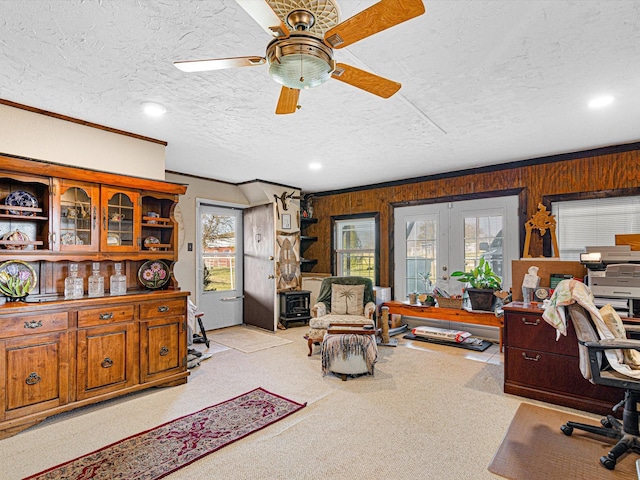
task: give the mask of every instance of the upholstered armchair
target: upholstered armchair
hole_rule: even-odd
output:
[[[310,357],[312,353],[313,344],[321,344],[330,324],[358,324],[374,326],[373,316],[375,309],[373,286],[372,282],[369,278],[354,276],[338,277],[327,277],[322,281],[316,303],[311,310],[312,317],[309,323],[309,329],[307,336]]]

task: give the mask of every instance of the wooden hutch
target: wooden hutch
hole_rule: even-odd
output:
[[[103,172],[20,158],[0,155],[0,270],[5,262],[18,260],[29,264],[37,274],[37,285],[24,301],[4,303],[0,309],[0,438],[8,437],[54,414],[151,387],[177,385],[187,382],[186,358],[187,354],[186,313],[188,292],[181,292],[171,272],[177,257],[177,231],[173,213],[179,196],[187,191],[185,185]],[[83,299],[64,300],[64,282],[70,263],[77,263],[86,286]],[[145,289],[139,277],[151,260],[166,267],[170,278],[160,290]],[[87,297],[87,280],[94,262],[98,262],[105,282],[105,297]],[[121,263],[127,279],[127,295],[109,296],[109,280],[116,263]]]

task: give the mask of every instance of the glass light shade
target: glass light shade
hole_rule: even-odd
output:
[[[314,87],[318,86],[330,79],[332,70],[330,65],[322,59],[310,55],[302,54],[294,54],[285,56],[280,58],[280,62],[273,62],[270,66],[269,73],[275,81],[290,88],[300,89]]]

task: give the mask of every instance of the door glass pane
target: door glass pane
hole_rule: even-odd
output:
[[[123,193],[115,193],[108,201],[108,245],[134,246],[133,222],[134,216],[133,211],[134,207],[134,203],[129,196]]]
[[[61,209],[61,241],[62,245],[91,245],[92,240],[91,235],[91,200],[86,191],[81,188],[74,187],[67,190],[62,194],[60,203]]]
[[[438,223],[436,219],[423,219],[406,222],[406,292],[432,292],[432,282],[435,282],[437,247],[437,231]]]
[[[203,287],[203,292],[235,290],[237,278],[236,273],[236,218],[232,216],[201,213],[201,220],[202,243]]]
[[[465,252],[464,259],[464,265],[465,271],[470,271],[478,265],[480,258],[484,258],[490,265],[497,275],[503,276],[503,218],[500,214],[492,216],[479,216],[465,217],[464,222],[464,248]]]

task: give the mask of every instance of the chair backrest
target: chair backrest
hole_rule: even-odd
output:
[[[363,306],[370,302],[374,302],[373,284],[370,278],[355,276],[333,276],[324,278],[321,284],[317,300],[318,303],[321,302],[325,304],[329,313],[331,310],[331,302],[332,284],[353,285],[365,284]]]
[[[577,339],[583,342],[596,342],[600,340],[599,336],[594,326],[588,311],[576,303],[568,306],[567,309],[576,333]],[[580,369],[583,377],[591,382],[593,378],[593,373],[591,369],[587,347],[579,344]],[[602,366],[602,354],[598,352],[598,365]]]

